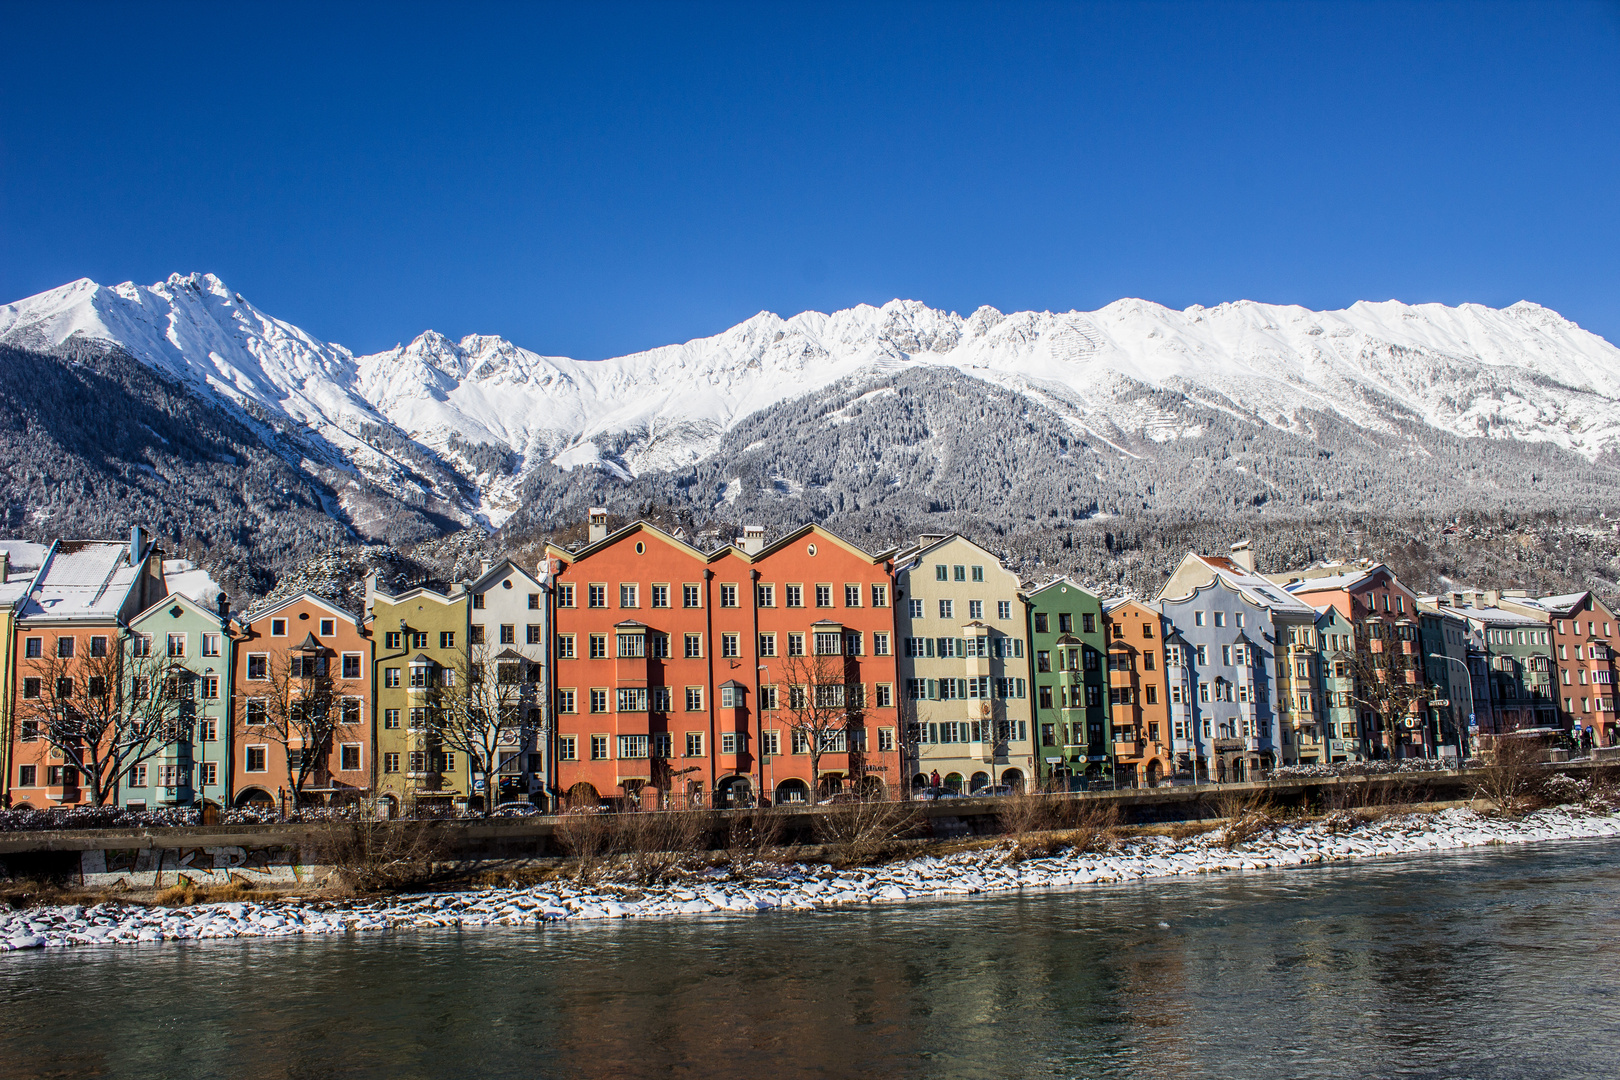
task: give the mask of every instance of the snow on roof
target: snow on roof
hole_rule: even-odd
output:
[[[1421,596],[1417,599],[1422,603],[1436,607],[1441,612],[1452,613],[1476,621],[1501,625],[1532,627],[1545,626],[1543,620],[1497,607],[1477,607],[1469,605],[1460,606],[1441,602],[1441,595],[1449,600],[1449,593],[1440,595]]]
[[[1566,612],[1580,605],[1589,596],[1588,591],[1571,594],[1550,595],[1541,597],[1519,598],[1521,602],[1525,602],[1549,611]]]
[[[180,594],[207,608],[213,608],[219,595],[223,591],[206,570],[199,569],[190,560],[180,559],[163,560],[162,568],[167,592]]]
[[[1250,572],[1226,556],[1194,555],[1234,589],[1243,593],[1253,602],[1273,610],[1315,618],[1316,611],[1312,607],[1258,573]]]
[[[1290,593],[1324,591],[1334,591],[1352,588],[1371,576],[1371,571],[1361,570],[1334,576],[1302,579],[1285,586]]]
[[[138,567],[129,565],[127,544],[120,542],[97,541],[60,541],[50,554],[20,613],[25,618],[114,620],[137,577]]]

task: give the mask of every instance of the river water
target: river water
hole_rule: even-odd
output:
[[[1488,849],[1287,871],[855,909],[496,930],[66,949],[0,955],[0,1077],[746,1077],[1339,1077],[1343,1076],[1612,1077],[1620,1073],[1620,842],[1609,840]]]

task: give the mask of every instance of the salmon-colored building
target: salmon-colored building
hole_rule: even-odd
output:
[[[236,806],[293,807],[292,776],[287,755],[305,750],[297,731],[278,735],[277,698],[315,697],[333,718],[329,745],[308,773],[302,793],[305,804],[339,805],[357,800],[371,791],[371,638],[356,616],[311,593],[304,592],[257,610],[243,618],[235,641],[232,715],[232,790]]]
[[[890,794],[898,777],[890,564],[817,526],[806,526],[766,548],[761,530],[750,528],[738,542],[708,553],[643,522],[608,533],[605,511],[592,511],[589,544],[576,552],[550,547],[555,662],[552,681],[555,728],[553,787],[575,804],[611,799],[645,807],[680,805],[753,806],[765,790],[771,800],[802,801],[810,799],[811,758],[786,717],[788,671],[813,664],[845,688],[855,722],[819,757],[823,792],[852,787]]]
[[[1155,786],[1173,773],[1168,686],[1164,662],[1165,623],[1159,612],[1135,600],[1116,600],[1104,605],[1115,777],[1121,783]]]

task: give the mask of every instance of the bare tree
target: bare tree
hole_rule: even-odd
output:
[[[235,689],[244,722],[283,748],[287,772],[287,783],[295,807],[303,805],[305,789],[318,773],[325,773],[346,704],[338,693],[330,671],[330,657],[323,648],[304,646],[265,657],[262,678],[250,668],[249,678]]]
[[[495,654],[488,644],[474,644],[467,653],[457,654],[450,685],[437,688],[429,728],[443,747],[467,755],[470,775],[484,780],[483,814],[488,817],[496,801],[500,770],[526,749],[535,730],[532,715],[538,710],[537,664],[510,648]]]
[[[1396,733],[1401,722],[1412,716],[1423,717],[1422,709],[1432,696],[1425,674],[1421,655],[1403,653],[1393,637],[1371,639],[1368,625],[1369,638],[1358,638],[1352,664],[1353,685],[1352,699],[1361,711],[1370,712],[1375,718],[1374,741],[1389,753],[1397,743]],[[1371,648],[1375,640],[1381,649]]]
[[[90,655],[80,657],[55,655],[24,660],[19,675],[23,690],[17,712],[19,741],[44,740],[85,781],[98,807],[114,796],[121,777],[132,767],[158,754],[167,743],[179,737],[181,696],[193,689],[185,681],[191,674],[180,667],[171,672],[166,658],[154,657],[144,639],[125,656],[119,638],[92,638]]]
[[[789,656],[781,665],[785,694],[779,694],[775,716],[789,731],[796,745],[804,747],[810,758],[812,801],[820,796],[821,757],[828,752],[842,753],[859,740],[865,715],[860,682],[847,683],[842,655],[817,654],[808,656]]]

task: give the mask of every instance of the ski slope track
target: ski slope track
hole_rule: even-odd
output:
[[[1178,311],[1128,298],[1093,312],[1001,312],[985,306],[965,317],[908,300],[784,318],[765,311],[715,336],[596,362],[540,355],[497,336],[473,335],[454,341],[430,330],[386,352],[360,356],[262,312],[213,275],[192,274],[145,286],[77,281],[0,308],[0,342],[48,351],[76,338],[111,343],[138,360],[231,406],[256,423],[299,434],[298,452],[313,462],[442,500],[467,522],[495,528],[519,507],[523,478],[538,469],[601,468],[621,477],[688,467],[714,454],[726,432],[750,414],[841,384],[853,401],[908,367],[950,368],[1053,409],[1078,431],[1161,443],[1200,434],[1180,415],[1155,404],[1149,389],[1310,438],[1310,414],[1334,413],[1358,428],[1389,434],[1414,421],[1459,436],[1550,443],[1593,460],[1620,445],[1620,349],[1548,309],[1526,301],[1505,308],[1362,302],[1328,313],[1245,301]],[[455,492],[425,476],[410,460],[420,450],[464,481]]]

